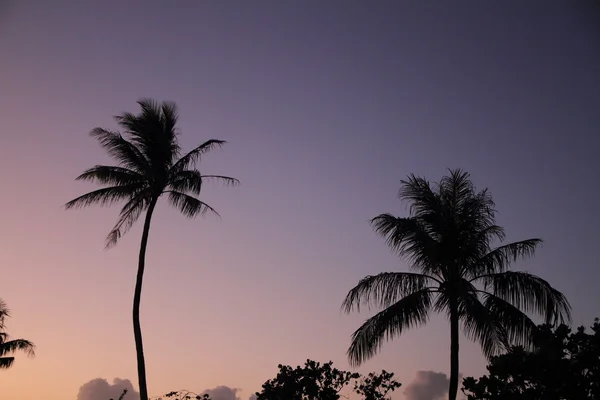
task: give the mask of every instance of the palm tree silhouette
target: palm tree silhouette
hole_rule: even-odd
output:
[[[204,182],[212,179],[235,185],[239,183],[235,178],[217,175],[202,175],[196,166],[201,156],[209,151],[226,143],[221,140],[209,140],[182,156],[178,138],[179,133],[176,126],[178,115],[175,103],[169,102],[158,103],[150,99],[143,99],[137,102],[141,108],[140,114],[124,113],[114,118],[124,131],[126,138],[118,132],[114,132],[101,128],[96,128],[90,133],[119,165],[115,166],[97,165],[83,172],[75,179],[97,182],[105,187],[80,196],[66,204],[67,209],[84,207],[96,204],[104,206],[121,201],[125,201],[116,224],[106,238],[106,248],[113,247],[145,211],[145,218],[140,248],[137,274],[133,304],[133,322],[137,359],[140,400],[148,400],[142,337],[139,316],[141,292],[145,265],[145,256],[152,214],[160,197],[165,194],[171,205],[178,209],[186,216],[192,218],[207,212],[218,214],[212,207],[198,199]]]
[[[411,175],[400,183],[399,199],[410,203],[410,217],[402,218],[383,213],[372,219],[371,224],[397,254],[408,262],[413,272],[391,272],[365,277],[346,296],[341,308],[346,312],[359,311],[361,305],[376,306],[384,309],[365,321],[353,334],[347,354],[351,364],[358,365],[375,355],[385,341],[394,338],[409,328],[425,324],[431,312],[445,312],[450,321],[451,357],[449,400],[456,400],[459,376],[459,323],[468,337],[479,342],[486,357],[491,357],[510,344],[532,346],[531,340],[537,325],[524,313],[532,312],[542,315],[550,325],[570,320],[570,305],[564,296],[543,279],[528,273],[508,271],[510,264],[520,258],[532,256],[542,239],[533,239],[492,247],[493,240],[503,241],[505,237],[504,229],[495,224],[495,205],[488,190],[476,191],[469,174],[459,170],[450,170],[450,174],[433,185],[425,179]]]
[[[35,345],[30,341],[23,339],[11,339],[9,335],[5,332],[5,322],[6,318],[10,317],[10,312],[5,302],[0,298],[0,369],[7,369],[13,366],[15,358],[14,356],[7,356],[19,351],[23,351],[29,356],[35,356]]]

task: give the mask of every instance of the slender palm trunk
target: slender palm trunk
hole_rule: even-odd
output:
[[[135,289],[133,304],[133,324],[136,349],[138,373],[138,382],[140,394],[140,400],[148,400],[146,377],[145,362],[143,348],[141,328],[139,315],[141,295],[145,262],[145,256],[147,245],[152,214],[158,199],[153,199],[150,204],[146,213],[140,249],[137,275]]]
[[[459,322],[457,308],[457,306],[454,301],[450,306],[451,308],[450,314],[451,336],[451,363],[449,385],[449,389],[448,400],[456,400],[457,396],[459,380]]]

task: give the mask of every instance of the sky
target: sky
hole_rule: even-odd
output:
[[[137,387],[131,309],[141,224],[132,229],[116,248],[105,252],[103,240],[117,217],[118,208],[96,208],[66,212],[62,204],[94,187],[73,179],[88,166],[111,162],[88,134],[93,127],[117,128],[111,116],[136,109],[139,97],[178,102],[182,145],[187,149],[213,137],[229,143],[202,160],[201,171],[240,178],[240,187],[207,186],[203,196],[223,216],[188,220],[162,202],[156,211],[150,237],[141,313],[150,395],[157,395],[183,388],[199,392],[225,386],[245,400],[276,372],[278,363],[297,365],[309,358],[349,368],[345,355],[351,334],[370,313],[346,316],[339,311],[344,296],[364,275],[408,269],[370,228],[367,220],[385,211],[404,216],[408,210],[396,198],[401,179],[412,173],[438,181],[451,167],[468,170],[478,188],[490,188],[510,241],[542,236],[545,242],[535,258],[514,267],[541,275],[567,296],[573,305],[574,325],[589,325],[599,312],[597,251],[600,193],[598,182],[600,134],[600,14],[584,2],[546,1],[459,2],[274,0],[270,1],[17,1],[0,3],[0,169],[2,222],[0,226],[0,295],[12,310],[8,333],[36,342],[38,355],[31,360],[20,354],[12,370],[0,371],[0,399],[77,399],[81,386],[94,380],[101,387],[130,380]],[[449,373],[449,330],[444,316],[433,316],[427,326],[407,332],[358,370],[393,370],[403,384],[395,399],[427,399],[406,388]],[[476,344],[461,341],[461,374],[480,376],[486,363]]]

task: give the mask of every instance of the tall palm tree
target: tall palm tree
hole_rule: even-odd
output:
[[[375,355],[381,348],[384,340],[392,339],[409,328],[425,324],[431,312],[444,312],[450,321],[451,354],[449,400],[456,400],[459,376],[459,324],[470,339],[478,341],[487,357],[494,355],[510,344],[517,344],[529,347],[536,325],[525,313],[534,312],[544,317],[546,323],[554,324],[570,320],[570,305],[564,296],[543,279],[525,272],[509,271],[510,264],[520,258],[531,256],[542,240],[532,239],[492,247],[494,240],[502,242],[505,236],[503,228],[495,224],[495,205],[488,190],[476,191],[469,175],[461,170],[451,170],[449,175],[434,184],[413,175],[402,181],[399,198],[409,203],[409,217],[395,217],[389,214],[382,214],[370,220],[374,228],[397,254],[408,262],[412,272],[390,272],[364,277],[347,295],[342,306],[345,312],[359,311],[361,305],[376,306],[384,309],[367,320],[353,333],[350,346],[347,353],[351,364],[358,365]]]
[[[11,355],[18,351],[23,351],[29,356],[35,356],[35,345],[30,341],[23,339],[11,339],[9,335],[4,331],[6,318],[10,317],[10,312],[5,302],[0,298],[0,369],[8,369],[14,364],[15,357]]]
[[[94,204],[105,206],[121,201],[125,202],[115,225],[106,238],[106,248],[113,247],[145,211],[145,216],[140,248],[136,282],[133,303],[133,323],[136,348],[140,396],[141,400],[148,400],[143,348],[139,314],[146,251],[152,215],[159,199],[165,195],[170,204],[181,211],[186,216],[192,218],[207,212],[217,213],[212,207],[198,199],[205,181],[215,180],[234,185],[239,183],[236,179],[226,176],[201,174],[196,165],[202,155],[215,148],[226,144],[221,140],[209,140],[182,156],[178,138],[179,134],[176,126],[178,115],[176,105],[170,102],[158,103],[149,99],[143,99],[137,102],[141,108],[140,114],[124,113],[114,118],[126,135],[101,128],[96,128],[90,133],[117,163],[116,166],[97,165],[83,172],[75,179],[95,182],[105,187],[80,196],[66,204],[67,209],[84,207]]]

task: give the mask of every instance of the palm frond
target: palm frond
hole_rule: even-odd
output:
[[[482,228],[478,227],[471,227],[475,229],[461,230],[458,249],[461,268],[461,273],[469,269],[470,265],[475,265],[482,258],[492,250],[491,243],[497,240],[502,241],[505,236],[504,229],[497,225],[492,224]],[[464,275],[469,277],[469,272]]]
[[[106,240],[105,249],[111,248],[115,246],[120,238],[131,228],[138,219],[142,212],[147,209],[150,202],[150,192],[142,192],[128,201],[121,209],[118,221],[107,236]]]
[[[410,203],[409,210],[411,216],[418,217],[425,214],[436,213],[441,213],[441,203],[439,195],[436,194],[429,181],[421,177],[412,174],[405,180],[401,180],[401,187],[398,193],[398,197],[403,201]]]
[[[484,253],[477,251],[477,254],[484,254],[489,252],[490,246],[492,242],[496,241],[503,241],[506,236],[504,228],[493,223],[491,223],[468,232],[468,233],[473,235],[472,241],[480,245],[483,245]],[[469,242],[468,240],[465,241]]]
[[[407,329],[424,324],[428,321],[428,315],[431,305],[431,294],[429,290],[425,289],[413,293],[403,298],[391,306],[373,316],[366,321],[353,333],[350,346],[347,352],[349,363],[354,366],[359,365],[377,353],[382,347],[384,340],[390,340],[399,335]]]
[[[108,206],[120,201],[122,201],[134,197],[141,189],[140,185],[136,183],[136,184],[121,186],[115,186],[99,189],[80,196],[72,200],[65,204],[66,209],[86,207],[95,204],[102,206]]]
[[[14,362],[15,358],[16,357],[0,357],[0,369],[7,369],[11,368]]]
[[[29,356],[35,356],[35,345],[31,342],[27,340],[23,339],[15,339],[13,340],[7,341],[0,343],[0,356],[2,356],[20,351],[25,352]]]
[[[106,150],[108,154],[116,160],[120,165],[144,175],[146,175],[150,171],[149,162],[138,148],[132,143],[123,138],[120,133],[114,132],[99,127],[94,129],[90,133],[90,135],[99,141],[102,147]]]
[[[488,308],[479,299],[475,293],[471,292],[467,292],[462,294],[459,298],[459,319],[462,321],[464,334],[469,338],[479,343],[485,356],[489,358],[506,349],[509,343],[505,328],[502,326],[501,321],[497,319],[497,314],[492,314]]]
[[[538,328],[534,322],[524,313],[518,308],[501,298],[490,293],[482,293],[484,305],[497,324],[501,326],[505,336],[507,345],[512,346],[522,346],[529,349],[533,349],[533,339]]]
[[[358,284],[352,289],[348,293],[342,304],[342,310],[347,313],[355,310],[359,313],[361,304],[367,305],[369,308],[373,305],[380,308],[385,308],[391,306],[402,298],[429,287],[429,285],[438,281],[434,278],[423,274],[398,272],[398,273],[385,272],[372,276],[368,276],[360,280]]]
[[[475,261],[470,265],[465,266],[465,275],[473,278],[480,275],[488,274],[505,271],[509,268],[511,264],[521,258],[527,258],[531,257],[535,254],[535,250],[543,243],[543,239],[536,238],[510,243],[496,248]]]
[[[95,181],[95,182],[107,185],[123,186],[137,184],[142,184],[147,179],[138,172],[127,168],[121,167],[97,165],[87,170],[74,179],[79,180]]]
[[[432,226],[440,236],[445,245],[446,258],[457,264],[463,265],[482,256],[490,250],[490,243],[494,236],[502,238],[503,230],[499,227],[493,227],[495,222],[495,212],[493,200],[487,189],[477,192],[471,180],[469,174],[461,170],[451,170],[449,175],[442,178],[438,185],[439,194],[442,204],[441,211],[431,215],[427,215],[427,219],[436,223]]]
[[[554,288],[545,280],[529,273],[512,271],[505,271],[505,272],[483,275],[473,280],[473,282],[479,282],[483,284],[486,291],[491,291],[491,294],[509,303],[520,310],[527,312],[534,312],[544,317],[546,323],[554,325],[571,321],[571,308],[569,303],[565,296]]]
[[[450,174],[443,177],[438,184],[438,189],[442,202],[452,210],[455,211],[459,211],[462,207],[465,201],[472,199],[474,197],[475,191],[472,181],[470,179],[470,174],[459,169],[453,170],[449,169]]]
[[[200,194],[204,181],[209,180],[216,180],[228,185],[235,186],[240,183],[237,179],[225,176],[215,175],[202,175],[196,168],[191,170],[178,171],[177,174],[171,177],[167,186],[169,190],[180,192],[196,196]]]
[[[129,112],[125,112],[120,115],[114,117],[118,124],[124,128],[129,136],[131,141],[145,156],[155,173],[160,170],[165,170],[171,167],[175,159],[179,156],[180,150],[179,144],[177,138],[178,133],[175,127],[177,119],[176,103],[168,102],[159,103],[152,99],[146,98],[137,102],[141,109],[140,114],[134,114]],[[167,114],[163,114],[166,109]]]
[[[238,179],[226,176],[216,175],[202,175],[203,180],[207,180],[211,181],[214,180],[218,182],[227,186],[237,186],[241,183]]]
[[[179,117],[178,111],[176,103],[168,101],[164,101],[161,105],[161,114],[164,130],[167,131],[177,133],[176,126]]]
[[[221,147],[227,142],[223,140],[212,139],[203,143],[194,149],[189,152],[178,160],[172,167],[170,175],[177,175],[179,171],[184,171],[182,170],[193,168],[200,159],[201,155],[205,154],[213,149],[217,147]]]
[[[495,240],[503,241],[506,236],[504,228],[495,224],[491,224],[486,226],[482,229],[476,232],[480,240],[491,242]]]
[[[10,311],[7,305],[4,301],[5,300],[0,299],[0,329],[4,329],[5,319],[9,317],[10,317]]]
[[[412,268],[416,268],[427,274],[438,274],[434,271],[437,264],[438,248],[438,244],[435,239],[431,237],[421,222],[415,218],[397,218],[390,214],[381,214],[370,221],[376,232],[381,236],[385,238],[387,245],[400,256],[409,260]]]
[[[458,206],[454,210],[460,222],[466,222],[466,225],[459,225],[464,229],[469,230],[482,231],[494,224],[496,215],[495,204],[488,189],[484,189],[476,193],[472,183],[469,192],[456,194],[462,198],[455,200]]]
[[[496,212],[494,208],[494,204],[487,190],[487,188],[477,193],[473,192],[458,200],[458,208],[452,210],[454,234],[460,246],[464,249],[463,254],[467,256],[464,262],[471,261],[475,258],[480,257],[491,250],[491,245],[494,240],[503,240],[505,235],[503,229],[495,224]]]
[[[140,144],[144,146],[149,150],[158,151],[160,155],[157,158],[164,162],[164,165],[170,167],[179,155],[181,150],[177,139],[178,133],[176,126],[178,116],[177,107],[174,102],[164,101],[160,104],[154,100],[149,98],[145,98],[138,101],[142,111],[138,119],[142,121],[145,126],[144,131],[134,132],[133,133]],[[147,135],[151,133],[156,130],[153,135]],[[165,115],[164,111],[168,112]]]
[[[141,122],[139,117],[133,113],[129,112],[124,112],[121,114],[113,117],[118,124],[124,129],[127,134],[131,135],[144,130],[145,127],[139,122]],[[144,153],[142,148],[140,148],[140,152]]]
[[[200,200],[196,198],[180,192],[174,191],[168,191],[169,199],[170,203],[175,207],[179,209],[186,217],[191,218],[210,212],[220,217],[219,213],[213,208],[207,204]]]
[[[167,190],[171,190],[197,196],[201,193],[203,182],[203,177],[201,173],[197,169],[188,170],[178,171],[176,175],[170,177],[169,182],[167,186]]]

